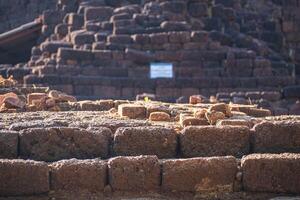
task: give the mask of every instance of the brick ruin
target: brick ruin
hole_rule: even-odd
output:
[[[56,10],[47,10],[42,14],[43,24],[42,33],[39,46],[32,48],[32,57],[27,64],[11,68],[4,67],[1,73],[5,75],[13,75],[27,85],[46,85],[73,95],[80,96],[84,98],[117,98],[130,99],[143,92],[155,94],[160,100],[172,101],[181,96],[187,96],[195,94],[214,95],[220,92],[261,91],[279,91],[288,86],[293,86],[298,84],[299,67],[298,62],[298,18],[299,2],[294,0],[288,1],[273,0],[255,1],[235,0],[225,1],[221,0],[183,1],[111,1],[98,0],[94,1],[58,1]],[[153,80],[149,78],[149,66],[151,62],[171,62],[174,67],[174,78],[170,80],[160,79]],[[294,98],[300,96],[293,93]]]
[[[278,197],[294,197],[300,193],[299,181],[300,177],[300,145],[299,141],[300,125],[299,116],[270,117],[270,111],[256,108],[252,106],[220,104],[176,104],[151,101],[101,100],[97,101],[59,102],[58,107],[69,112],[34,112],[0,113],[0,197],[39,199],[55,198],[62,199],[134,199],[138,198],[153,199],[241,199],[274,200]],[[29,93],[28,100],[35,104],[38,95],[42,94],[42,88],[34,88],[41,93]]]
[[[295,101],[300,98],[299,73],[298,31],[300,0],[153,0],[92,0],[86,1],[58,0],[55,9],[45,10],[41,16],[42,30],[37,46],[32,48],[31,59],[26,63],[15,65],[0,65],[0,170],[0,199],[75,199],[116,200],[120,199],[183,200],[194,199],[217,200],[298,200],[300,192],[300,103]],[[149,79],[149,66],[150,62],[169,62],[173,64],[175,79]]]

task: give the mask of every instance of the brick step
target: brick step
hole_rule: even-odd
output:
[[[32,70],[33,74],[40,75],[70,75],[75,76],[79,75],[88,76],[99,75],[97,76],[118,77],[130,77],[134,78],[140,76],[149,77],[150,71],[150,63],[143,65],[138,65],[140,66],[133,65],[131,61],[127,61],[123,63],[116,60],[112,60],[98,65],[88,65],[84,66],[74,65],[47,65],[36,67]],[[250,78],[256,78],[270,76],[291,76],[290,72],[285,72],[289,69],[282,70],[280,67],[279,69],[273,68],[268,69],[268,73],[262,74],[263,70],[254,73],[251,69],[245,72],[241,72],[237,75],[228,71],[228,69],[221,65],[217,62],[203,62],[205,63],[198,62],[188,61],[190,62],[174,63],[173,68],[174,77],[183,78],[196,78],[213,77]],[[19,77],[23,78],[25,76],[31,74],[29,73],[23,74],[25,75],[20,74]],[[17,70],[15,74],[18,74]]]
[[[241,78],[233,77],[218,77],[196,78],[185,78],[163,79],[150,79],[147,77],[136,76],[140,78],[126,77],[89,76],[68,76],[46,75],[39,76],[35,75],[29,75],[24,78],[25,85],[46,85],[63,91],[69,94],[84,96],[101,96],[101,98],[115,98],[126,97],[130,98],[134,97],[138,94],[146,92],[155,94],[162,97],[179,97],[185,95],[190,95],[197,94],[208,91],[212,94],[223,91],[227,89],[236,89],[240,88],[252,90],[262,89],[273,90],[278,90],[283,87],[295,84],[295,78],[291,76],[250,77]]]
[[[46,87],[26,87],[20,86],[22,87],[12,87],[6,88],[0,87],[0,96],[1,94],[5,94],[11,92],[12,92],[18,95],[27,95],[31,93],[44,93],[46,92],[48,88]]]
[[[88,130],[77,128],[71,128],[65,123],[55,123],[49,126],[60,126],[60,128],[39,128],[32,123],[22,127],[21,124],[10,127],[13,130],[0,130],[0,143],[1,145],[0,158],[6,158],[15,159],[19,158],[43,161],[55,161],[63,159],[78,158],[78,159],[107,158],[118,156],[155,155],[161,158],[185,158],[219,156],[230,156],[241,157],[253,153],[300,153],[300,143],[298,142],[300,138],[300,121],[264,122],[256,125],[251,130],[245,126],[191,126],[184,128],[181,132],[177,133],[173,128],[166,128],[158,126],[141,125],[137,124],[132,127],[129,122],[127,127],[125,122],[119,122],[119,128],[105,124],[99,127],[93,127]],[[249,127],[253,126],[249,120]],[[102,126],[111,127],[106,129]]]
[[[169,193],[180,192],[195,193],[201,195],[213,195],[214,197],[225,193],[246,192],[261,192],[291,194],[300,193],[300,154],[255,154],[243,157],[240,165],[238,160],[232,156],[224,157],[214,157],[204,158],[200,157],[191,159],[172,159],[160,160],[155,156],[122,157],[118,157],[107,160],[94,159],[90,160],[82,160],[72,159],[49,163],[26,160],[14,160],[0,159],[0,196],[13,196],[46,194],[51,191],[51,193],[58,191],[72,191],[76,192],[86,190],[92,193],[103,193],[108,196],[118,191],[129,192],[140,194],[148,192],[158,193],[165,192]]]

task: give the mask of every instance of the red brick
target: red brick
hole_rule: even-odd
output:
[[[181,151],[183,157],[188,157],[211,156],[222,156],[233,155],[239,157],[249,153],[250,141],[250,132],[249,128],[245,127],[236,127],[226,126],[220,127],[208,126],[196,127],[191,126],[184,129],[180,135],[180,139]]]
[[[233,192],[233,185],[237,170],[237,163],[235,157],[212,157],[210,158],[201,158],[183,159],[167,160],[163,161],[162,170],[162,188],[167,191],[190,192],[198,192],[202,193],[209,192]]]
[[[109,173],[109,179],[110,184],[114,190],[119,191],[155,191],[159,189],[160,185],[160,166],[158,158],[155,156],[140,156],[138,157],[117,157],[112,159],[108,161]]]
[[[134,127],[130,128],[128,127],[126,128],[119,128],[116,132],[114,136],[114,154],[121,156],[127,156],[150,155],[155,155],[161,158],[172,158],[176,156],[177,138],[176,132],[172,129],[168,128],[156,127]]]
[[[6,196],[6,195],[10,196],[25,195],[32,195],[41,194],[49,192],[49,170],[47,164],[43,162],[30,161],[20,160],[9,160],[3,159],[5,160],[0,160],[0,194]]]
[[[290,121],[283,121],[279,122],[265,122],[258,124],[254,127],[253,138],[253,151],[257,153],[280,153],[289,152],[300,153],[300,122]]]
[[[7,158],[11,159],[13,158],[17,158],[18,154],[18,132],[11,131],[5,130],[0,130],[0,159],[3,158]]]
[[[98,159],[90,160],[83,160],[72,159],[68,160],[64,160],[50,164],[51,174],[51,189],[56,191],[60,190],[73,191],[75,192],[79,190],[87,190],[91,192],[103,192],[103,190],[106,185],[106,179],[107,163]]]
[[[258,192],[286,193],[300,193],[300,154],[254,154],[244,157],[241,162],[243,177],[243,186],[245,191]]]
[[[29,129],[23,130],[20,134],[20,157],[32,159],[36,160],[49,161],[56,161],[62,159],[76,158],[83,159],[87,159],[97,157],[107,158],[109,151],[108,151],[111,134],[110,130],[106,128],[101,128],[94,131],[89,131],[81,129],[75,128],[36,128],[34,129]]]

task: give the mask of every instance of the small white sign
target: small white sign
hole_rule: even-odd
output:
[[[160,78],[173,78],[173,64],[171,63],[151,63],[150,66],[150,77],[151,79]]]

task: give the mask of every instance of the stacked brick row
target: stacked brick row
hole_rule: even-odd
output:
[[[80,3],[77,13],[70,13],[65,9],[53,11],[46,11],[43,16],[44,21],[43,34],[46,39],[39,47],[33,48],[31,61],[29,62],[33,75],[26,76],[24,80],[25,84],[47,84],[71,94],[83,96],[95,96],[105,98],[130,98],[141,92],[147,92],[166,97],[179,97],[187,93],[195,94],[200,92],[211,94],[233,88],[279,88],[289,85],[293,85],[295,81],[292,75],[293,69],[280,57],[273,58],[275,54],[267,45],[252,37],[243,37],[239,22],[248,23],[237,12],[243,12],[240,1],[230,1],[231,3],[220,1],[213,3],[209,1],[155,1],[131,5],[118,5],[114,7],[102,1]],[[149,75],[149,66],[151,62],[169,62],[173,64],[175,78],[170,80],[150,80]],[[220,24],[220,27],[209,26]]]
[[[155,155],[161,158],[185,158],[213,156],[230,156],[241,157],[253,153],[299,153],[299,134],[300,124],[297,122],[265,122],[254,127],[253,132],[246,127],[233,127],[227,126],[215,127],[211,126],[197,127],[187,127],[179,135],[172,128],[151,127],[147,126],[141,127],[124,127],[118,128],[114,134],[107,128],[99,128],[89,131],[76,128],[41,128],[25,129],[19,132],[2,130],[0,136],[1,151],[0,157],[14,159],[18,158],[29,159],[44,161],[55,161],[63,159],[78,158],[78,159],[107,158],[118,156]]]
[[[137,193],[146,192],[196,192],[203,195],[211,194],[215,197],[219,194],[238,192],[242,190],[248,192],[291,193],[300,193],[299,177],[300,158],[299,154],[253,154],[243,158],[240,167],[235,157],[220,157],[181,159],[160,160],[155,156],[123,157],[117,157],[106,161],[98,159],[86,160],[71,159],[52,163],[18,160],[0,160],[0,196],[33,195],[44,194],[50,191],[70,191],[74,192],[85,191],[103,193],[110,196],[112,192],[123,191]]]

